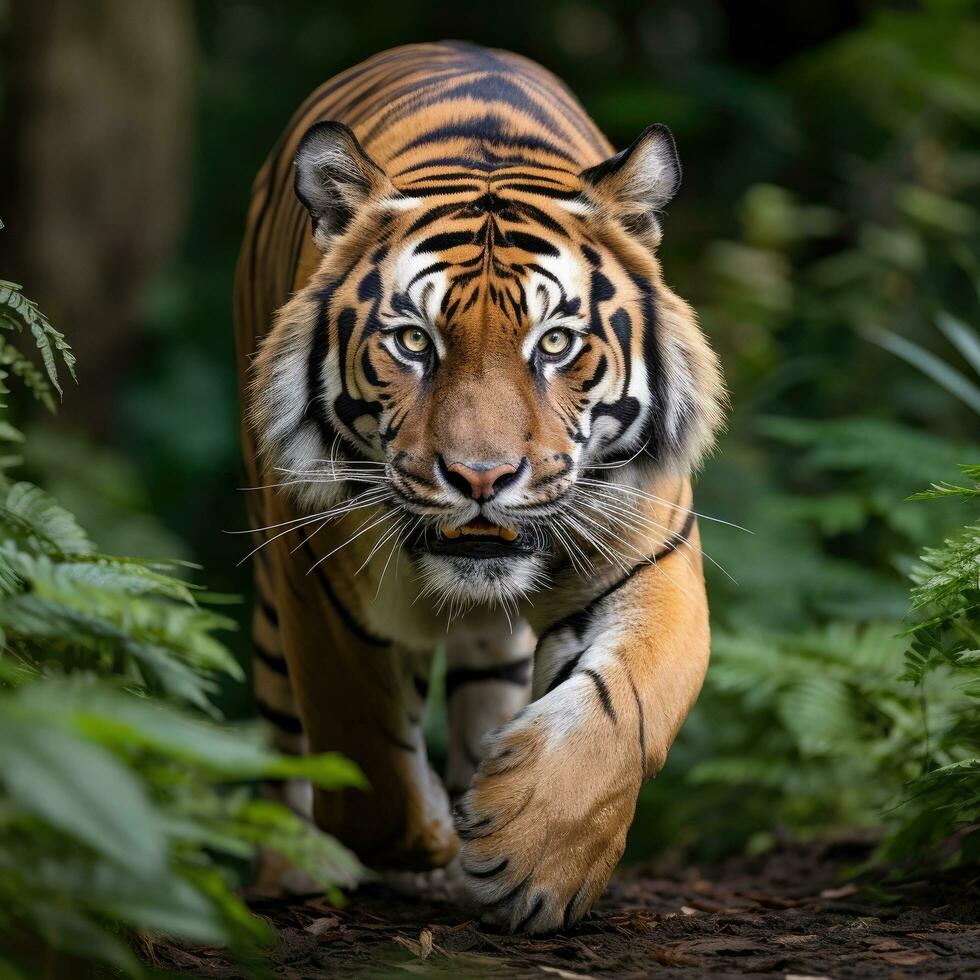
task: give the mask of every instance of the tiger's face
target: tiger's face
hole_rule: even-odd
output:
[[[521,164],[480,172],[446,173],[446,166],[393,180],[365,156],[352,133],[338,124],[321,124],[306,134],[297,156],[297,192],[312,214],[315,239],[324,253],[320,269],[282,311],[257,360],[252,419],[268,464],[296,478],[297,498],[311,512],[347,508],[360,501],[399,512],[398,532],[431,591],[450,603],[509,602],[543,584],[556,555],[587,547],[588,529],[574,507],[581,480],[621,468],[639,480],[638,469],[689,470],[708,447],[720,418],[721,385],[717,364],[688,307],[663,285],[655,250],[661,235],[656,215],[677,188],[680,171],[667,130],[654,126],[627,150],[581,175]]]

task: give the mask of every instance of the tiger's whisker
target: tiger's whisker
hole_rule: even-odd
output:
[[[707,515],[683,506],[633,486],[623,484],[611,483],[605,481],[580,478],[576,483],[583,485],[611,491],[619,492],[626,496],[635,496],[688,513],[693,513],[697,518],[728,526],[746,533],[753,534],[752,530],[727,520]]]
[[[672,533],[671,529],[632,507],[627,510],[623,510],[625,505],[612,503],[607,500],[602,500],[598,507],[591,507],[592,510],[605,516],[618,513],[627,515],[638,523],[667,532]],[[684,543],[698,552],[735,584],[739,584],[734,576],[700,546],[695,546],[689,539],[684,539]],[[619,520],[619,525],[635,530],[635,526]],[[682,556],[689,561],[686,555],[681,551]]]
[[[387,511],[366,526],[357,531],[342,543],[320,558],[310,567],[306,574],[308,575],[318,566],[323,562],[351,543],[363,534],[385,521],[398,516],[394,511]]]
[[[298,530],[319,520],[322,515],[315,515],[311,517],[292,522],[290,526],[262,542],[250,551],[237,563],[239,566],[265,547],[281,537],[295,530]]]
[[[366,557],[354,574],[357,575],[367,566],[378,551],[392,536],[400,531],[404,525],[401,515],[394,526],[385,530],[371,549]]]
[[[316,535],[328,524],[339,518],[363,509],[371,508],[372,510],[391,498],[391,494],[385,493],[378,496],[373,496],[359,503],[347,505],[331,512],[311,534],[307,536],[307,540]],[[292,555],[304,545],[302,541],[289,551]],[[371,513],[365,518],[365,522],[370,519]],[[370,493],[377,493],[375,490]],[[363,523],[358,527],[363,527]]]

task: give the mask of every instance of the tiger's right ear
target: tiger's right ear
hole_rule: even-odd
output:
[[[297,196],[311,214],[314,240],[322,252],[333,236],[344,231],[355,213],[371,199],[398,193],[383,170],[367,156],[351,129],[340,122],[331,121],[314,124],[302,137],[294,160],[295,172],[294,188]]]
[[[605,161],[581,172],[580,177],[584,187],[593,201],[606,207],[626,228],[655,246],[660,240],[659,214],[676,193],[681,183],[681,166],[672,134],[665,125],[655,124],[647,127],[631,145]]]

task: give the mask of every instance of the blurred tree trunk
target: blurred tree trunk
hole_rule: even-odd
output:
[[[145,289],[172,253],[185,218],[193,108],[192,96],[196,54],[193,13],[189,0],[14,0],[10,13],[7,53],[8,80],[0,171],[0,215],[8,226],[0,234],[0,276],[22,282],[56,325],[65,332],[78,353],[81,387],[66,404],[71,418],[98,435],[110,428],[115,398],[137,347]]]

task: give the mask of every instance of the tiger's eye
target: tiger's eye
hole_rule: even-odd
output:
[[[431,340],[428,334],[423,330],[419,328],[408,328],[401,331],[399,335],[399,340],[403,347],[410,352],[417,354],[424,353],[430,346]]]
[[[554,329],[544,334],[539,341],[539,348],[546,354],[550,356],[557,356],[562,354],[568,349],[572,342],[572,336],[569,331],[561,329]]]

